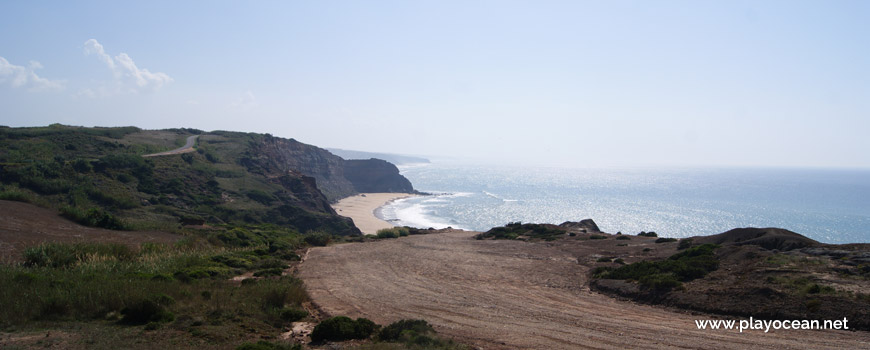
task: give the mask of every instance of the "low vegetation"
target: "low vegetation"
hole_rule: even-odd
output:
[[[380,239],[391,238],[397,238],[406,236],[410,235],[410,231],[408,227],[393,227],[391,228],[380,229],[376,233],[376,237]]]
[[[165,327],[186,331],[195,336],[206,337],[219,343],[234,342],[244,339],[248,334],[277,332],[292,323],[309,317],[301,305],[309,299],[300,280],[287,276],[245,280],[241,285],[230,281],[231,277],[247,272],[288,267],[286,257],[298,257],[291,249],[295,246],[282,247],[263,245],[240,248],[209,244],[205,241],[186,239],[174,245],[144,244],[137,250],[121,244],[95,243],[49,243],[26,249],[22,264],[0,266],[0,329],[24,328],[48,322],[109,322],[129,327],[141,327],[146,331],[155,331]]]
[[[146,230],[177,231],[184,225],[196,223],[246,225],[273,224],[291,228],[298,232],[325,230],[332,234],[347,235],[357,232],[350,223],[322,208],[325,202],[312,196],[313,191],[300,176],[270,174],[275,171],[260,160],[253,149],[268,136],[259,134],[224,132],[205,133],[194,129],[181,129],[146,131],[131,127],[117,128],[82,128],[54,124],[46,128],[0,128],[0,199],[29,202],[56,210],[66,217],[83,225],[118,230]],[[175,156],[146,158],[141,155],[174,149],[190,135],[200,135],[196,152]]]
[[[352,349],[408,349],[431,350],[465,350],[466,346],[455,343],[451,340],[439,337],[434,329],[425,320],[409,319],[400,320],[383,327],[365,318],[352,319],[343,315],[322,320],[315,328],[311,335],[312,342],[316,344],[327,342],[337,342],[349,340],[367,340],[365,344],[354,347]]]
[[[566,235],[566,230],[555,225],[513,222],[501,227],[495,227],[485,232],[475,236],[476,239],[498,239],[521,240],[540,240],[551,241]]]
[[[335,341],[341,341],[355,339],[368,339],[378,330],[379,326],[370,320],[363,318],[351,319],[345,316],[337,316],[321,321],[314,329],[311,334],[311,338],[313,342]]]
[[[718,268],[719,262],[714,252],[718,245],[710,244],[706,244],[690,248],[671,256],[667,259],[659,261],[641,261],[615,268],[605,267],[600,267],[594,270],[594,277],[602,279],[616,279],[636,281],[644,288],[659,290],[668,290],[682,286],[682,282],[686,282],[702,277]]]

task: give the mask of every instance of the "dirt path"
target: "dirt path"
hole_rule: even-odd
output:
[[[584,285],[586,267],[577,264],[578,249],[571,252],[556,244],[473,240],[470,232],[452,232],[365,243],[338,245],[312,249],[299,271],[313,300],[328,314],[368,318],[383,325],[404,318],[422,318],[433,324],[439,332],[486,349],[524,349],[701,348],[711,349],[732,348],[780,349],[785,348],[870,348],[870,334],[863,332],[835,331],[749,331],[697,330],[694,320],[711,317],[676,312],[662,308],[621,301],[589,291]]]
[[[143,157],[152,157],[179,154],[194,152],[195,150],[193,147],[199,135],[189,136],[186,140],[186,144],[179,148],[172,150],[164,152],[143,155]]]

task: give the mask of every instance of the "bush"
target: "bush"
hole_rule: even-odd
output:
[[[608,237],[604,235],[593,234],[588,237],[593,240],[598,240],[605,239]]]
[[[680,241],[677,248],[679,250],[683,250],[687,249],[691,247],[693,243],[693,239],[689,238],[685,239],[680,240]]]
[[[328,234],[323,232],[318,231],[316,232],[309,233],[305,235],[304,240],[306,243],[312,246],[325,246],[329,244],[332,240],[332,236]]]
[[[657,237],[657,234],[654,232],[645,232],[643,231],[637,234],[639,235],[636,236],[647,237]]]
[[[607,263],[611,262],[611,258],[605,257],[601,257],[597,259],[597,262],[607,262]]]
[[[288,322],[295,322],[303,319],[308,316],[308,312],[304,310],[299,309],[295,308],[285,308],[281,310],[280,315],[281,319]]]
[[[377,231],[376,237],[379,239],[397,238],[399,237],[398,233],[395,232],[390,229],[382,229]]]
[[[617,235],[615,239],[618,240],[629,240],[632,238],[626,235]]]
[[[655,240],[655,243],[666,243],[678,241],[677,240],[676,238],[659,238]]]
[[[313,342],[331,341],[340,341],[354,339],[364,339],[368,338],[377,330],[378,326],[373,322],[364,318],[359,318],[355,321],[345,316],[337,316],[325,320],[321,322],[316,326],[311,334],[311,338]]]
[[[656,289],[669,289],[679,286],[679,282],[685,282],[704,277],[708,273],[717,269],[719,264],[718,259],[713,252],[719,245],[705,244],[700,246],[687,249],[670,257],[665,260],[652,262],[648,261],[642,261],[623,266],[612,270],[596,270],[594,274],[596,278],[632,280],[638,281],[644,287]]]
[[[228,245],[233,246],[243,247],[256,246],[265,243],[260,237],[242,228],[234,228],[228,231],[219,233],[216,238]]]
[[[153,300],[149,299],[145,299],[133,303],[129,305],[121,311],[123,317],[120,322],[127,324],[136,325],[145,324],[151,322],[172,322],[176,317],[170,312],[166,310],[164,306]]]
[[[405,319],[393,323],[381,329],[377,336],[378,340],[383,341],[395,341],[399,340],[403,333],[407,335],[409,331],[419,335],[428,334],[434,334],[435,332],[433,328],[424,320],[417,320]]]
[[[60,214],[64,217],[78,223],[86,226],[97,227],[115,230],[122,230],[126,228],[126,226],[121,220],[114,216],[97,208],[91,208],[86,211],[84,211],[76,207],[67,206],[60,208]]]
[[[14,191],[4,191],[0,192],[0,200],[16,201],[21,202],[30,202],[29,198],[24,192]]]
[[[527,236],[531,239],[541,239],[551,241],[556,239],[561,236],[565,235],[566,230],[552,225],[536,224],[524,224],[520,222],[512,222],[502,227],[495,227],[474,237],[477,239],[491,238],[496,239],[507,239],[514,240],[518,239],[522,236]]]

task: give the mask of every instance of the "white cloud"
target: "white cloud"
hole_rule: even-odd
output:
[[[172,78],[166,74],[161,72],[157,72],[153,73],[147,69],[137,67],[137,66],[131,57],[125,53],[121,53],[113,58],[105,52],[104,48],[96,39],[90,39],[84,43],[84,51],[86,55],[96,55],[99,60],[106,64],[113,74],[120,90],[132,92],[155,91],[159,89],[164,85],[173,82]]]
[[[64,89],[64,82],[57,80],[51,80],[38,76],[35,72],[35,70],[43,68],[42,64],[36,61],[30,61],[27,67],[12,64],[3,57],[0,57],[0,83],[4,83],[8,82],[13,88],[25,88],[31,91],[39,91],[60,90]]]
[[[258,107],[259,103],[254,95],[251,91],[247,91],[242,97],[230,104],[230,107],[244,109],[252,109]]]

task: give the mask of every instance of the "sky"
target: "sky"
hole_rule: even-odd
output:
[[[87,126],[137,126],[147,129],[184,127],[269,133],[324,147],[466,159],[480,162],[572,167],[646,166],[870,168],[870,1],[518,1],[5,1],[0,6],[0,126],[40,126],[56,123]]]

